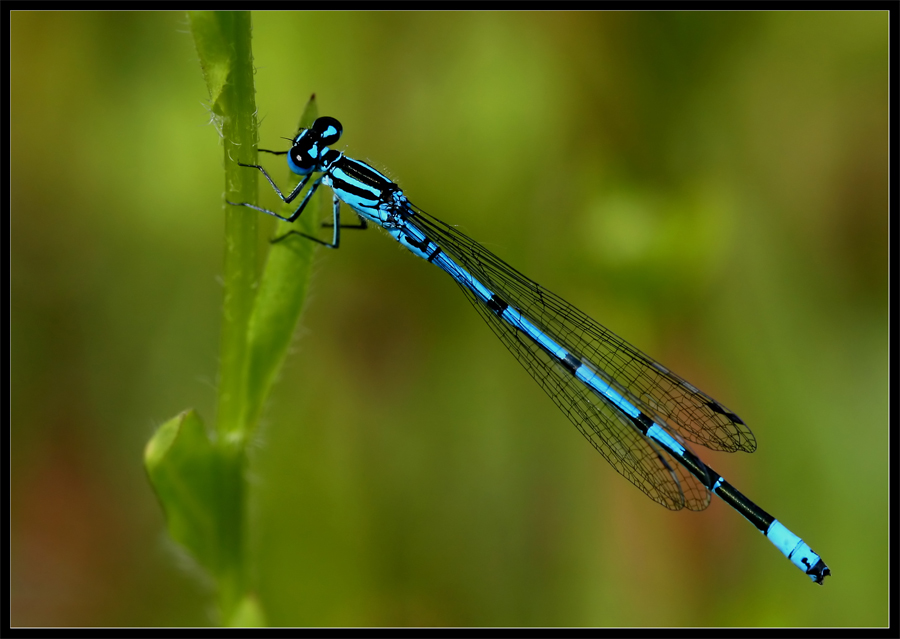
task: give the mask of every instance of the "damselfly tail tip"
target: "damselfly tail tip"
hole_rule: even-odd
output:
[[[830,576],[831,572],[830,568],[820,559],[807,573],[816,584],[823,585],[825,577]]]

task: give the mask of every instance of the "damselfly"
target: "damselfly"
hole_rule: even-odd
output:
[[[259,151],[286,156],[291,171],[305,177],[286,197],[261,165],[240,165],[260,170],[284,203],[293,202],[315,174],[320,172],[293,213],[288,218],[250,203],[230,204],[247,207],[292,223],[300,216],[315,190],[323,183],[333,191],[333,234],[331,243],[293,230],[274,241],[296,234],[331,248],[338,248],[340,240],[340,203],[344,202],[359,216],[359,223],[342,228],[366,228],[369,221],[381,227],[414,254],[450,274],[489,326],[574,425],[617,471],[655,501],[672,510],[704,510],[715,493],[757,527],[786,556],[818,585],[831,571],[804,541],[734,488],[692,452],[687,441],[715,450],[753,452],[757,446],[753,433],[736,414],[620,338],[553,293],[533,282],[469,237],[410,203],[398,185],[370,166],[329,148],[341,138],[342,126],[335,118],[319,117],[309,129],[300,129],[289,151]]]

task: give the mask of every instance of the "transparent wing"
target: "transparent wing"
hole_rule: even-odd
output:
[[[755,436],[737,415],[616,335],[567,302],[517,271],[475,241],[448,225],[413,206],[416,213],[415,222],[433,241],[481,281],[573,353],[605,372],[628,392],[630,400],[649,415],[658,418],[661,425],[667,425],[687,440],[714,450],[753,452],[756,448]]]
[[[737,415],[620,338],[556,295],[524,276],[472,239],[416,207],[412,207],[415,213],[411,221],[445,252],[484,284],[568,350],[613,380],[627,399],[674,435],[715,450],[752,452],[757,447],[753,434]],[[522,336],[488,309],[466,288],[462,287],[467,296],[495,333],[561,409],[615,469],[659,503],[675,510],[685,505],[692,509],[702,509],[708,503],[709,493],[697,480],[600,400],[528,339]]]
[[[672,510],[679,510],[686,506],[692,510],[702,510],[709,504],[710,492],[680,464],[640,432],[618,411],[602,400],[530,339],[518,332],[484,305],[469,288],[459,285],[466,296],[493,331],[584,436],[617,471],[655,501]]]

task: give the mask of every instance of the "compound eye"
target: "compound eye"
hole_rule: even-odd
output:
[[[325,116],[316,119],[312,126],[314,132],[318,133],[323,144],[327,146],[338,141],[342,134],[342,126],[338,120],[334,118]]]
[[[310,147],[305,145],[301,146],[293,146],[288,155],[290,169],[295,173],[303,175],[310,173],[316,165],[317,160],[311,153]]]

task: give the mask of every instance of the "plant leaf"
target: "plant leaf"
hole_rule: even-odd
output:
[[[308,240],[294,236],[271,246],[258,290],[249,324],[248,333],[247,411],[244,422],[253,426],[257,423],[264,403],[287,354],[306,296],[311,275],[313,259],[317,244]],[[300,218],[294,223],[278,222],[276,236],[285,235],[290,229],[313,235],[318,231],[322,205],[322,188],[312,198]],[[316,96],[311,96],[300,122],[300,128],[309,128],[317,116]],[[291,214],[303,196],[301,195],[292,204],[283,206],[282,216]],[[298,176],[292,174],[287,190],[291,190],[298,180]]]
[[[201,565],[213,575],[219,576],[228,562],[227,552],[230,552],[228,537],[221,534],[223,527],[233,525],[235,514],[231,511],[239,508],[234,491],[234,482],[222,481],[227,466],[220,449],[210,440],[203,422],[195,411],[189,409],[160,426],[145,448],[144,461],[148,476],[165,514],[169,534],[189,551]]]

